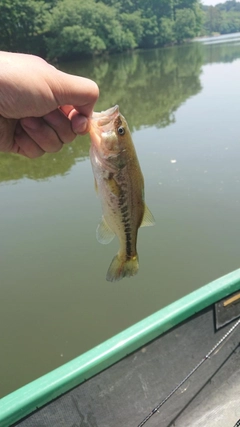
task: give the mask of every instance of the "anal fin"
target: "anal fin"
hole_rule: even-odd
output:
[[[98,241],[99,242],[103,244],[107,244],[111,242],[113,239],[115,235],[115,234],[108,225],[104,217],[105,216],[103,216],[96,230],[96,237]]]
[[[141,225],[141,227],[150,226],[156,225],[155,224],[155,220],[151,212],[145,203],[145,207],[143,219]]]

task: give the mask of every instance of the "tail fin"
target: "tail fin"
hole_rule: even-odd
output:
[[[125,277],[130,277],[136,274],[137,274],[139,268],[138,255],[133,256],[129,259],[122,258],[118,253],[113,259],[111,263],[107,273],[106,280],[111,282],[120,280]]]

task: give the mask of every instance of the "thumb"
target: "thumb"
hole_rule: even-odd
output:
[[[55,72],[52,77],[50,87],[55,98],[60,106],[67,105],[71,105],[81,114],[88,117],[92,114],[93,108],[99,96],[99,89],[96,83],[91,80],[86,78],[65,73],[54,68]]]

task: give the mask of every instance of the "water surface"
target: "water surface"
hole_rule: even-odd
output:
[[[106,270],[118,248],[117,240],[106,246],[99,245],[95,237],[95,230],[101,214],[99,201],[95,194],[89,156],[89,136],[81,137],[58,153],[31,160],[8,154],[0,154],[0,206],[1,212],[0,233],[1,237],[0,256],[0,379],[0,397],[66,362],[150,314],[212,280],[239,267],[240,251],[240,119],[240,38],[232,41],[216,44],[193,43],[180,47],[152,50],[60,65],[63,70],[92,78],[99,84],[101,95],[95,110],[103,110],[118,103],[129,124],[145,179],[146,202],[156,218],[156,226],[140,229],[138,248],[140,260],[140,271],[136,277],[113,284],[105,281]]]

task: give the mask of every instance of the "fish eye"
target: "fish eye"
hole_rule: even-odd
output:
[[[125,134],[125,128],[121,126],[121,127],[118,128],[118,132],[120,136],[121,134],[121,136]]]

